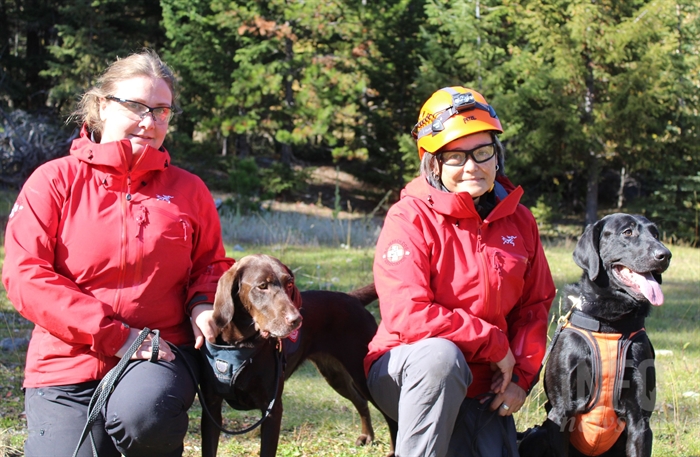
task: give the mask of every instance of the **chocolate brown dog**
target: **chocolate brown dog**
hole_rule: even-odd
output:
[[[375,319],[364,307],[378,298],[373,284],[347,294],[333,291],[307,291],[298,293],[292,272],[276,258],[265,255],[250,255],[240,259],[219,281],[214,307],[214,318],[221,331],[217,347],[228,345],[248,352],[240,368],[226,373],[229,363],[216,360],[213,367],[206,366],[202,384],[206,406],[212,415],[202,414],[202,456],[210,457],[216,456],[220,431],[216,423],[221,424],[221,408],[223,400],[236,410],[260,410],[264,418],[261,424],[261,457],[275,457],[278,444],[283,407],[282,398],[284,383],[305,360],[311,360],[333,389],[352,402],[360,415],[362,432],[356,441],[357,445],[370,443],[374,438],[368,402],[372,400],[366,385],[363,363],[368,344],[376,332],[377,326]],[[387,417],[394,438],[397,425]]]
[[[546,363],[544,385],[548,400],[547,406],[548,416],[544,424],[525,433],[519,448],[521,457],[579,456],[586,455],[650,457],[652,450],[652,431],[649,423],[655,401],[655,375],[653,347],[644,330],[644,323],[652,305],[661,305],[664,298],[660,288],[662,273],[669,267],[671,252],[660,242],[658,228],[643,216],[619,213],[610,215],[587,227],[577,244],[573,255],[575,263],[584,270],[580,282],[566,288],[567,304],[563,312],[572,311],[566,323],[554,336],[550,356]]]

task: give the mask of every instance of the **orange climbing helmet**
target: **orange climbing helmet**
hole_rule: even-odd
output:
[[[434,154],[446,144],[458,138],[471,134],[484,131],[503,132],[502,127],[494,108],[489,105],[481,94],[473,90],[460,86],[444,87],[437,91],[425,102],[420,111],[419,120],[412,130],[412,135],[417,142],[419,156],[422,161],[425,151]]]

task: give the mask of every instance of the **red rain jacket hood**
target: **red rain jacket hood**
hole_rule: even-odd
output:
[[[519,186],[497,204],[485,220],[481,219],[469,194],[444,192],[430,186],[422,176],[412,181],[402,192],[402,197],[388,212],[376,249],[374,264],[374,276],[380,303],[381,321],[376,335],[370,344],[364,367],[367,371],[375,360],[391,348],[431,337],[439,337],[451,340],[462,350],[475,378],[468,390],[468,396],[472,397],[489,391],[492,374],[490,364],[504,359],[509,345],[517,361],[514,371],[519,386],[527,392],[536,377],[545,352],[548,312],[556,291],[540,241],[536,222],[528,209],[518,203],[523,192]]]
[[[102,378],[119,360],[114,355],[127,339],[129,327],[159,329],[162,338],[177,345],[194,343],[188,312],[194,305],[213,301],[218,279],[234,261],[225,257],[218,215],[210,192],[197,176],[171,165],[167,150],[148,147],[134,159],[129,140],[124,140],[103,144],[93,143],[84,128],[80,137],[73,142],[69,156],[50,161],[37,169],[22,187],[6,228],[3,279],[10,300],[23,316],[36,324],[28,350],[24,387],[73,384]]]

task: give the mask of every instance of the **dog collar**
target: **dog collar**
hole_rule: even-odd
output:
[[[574,309],[568,321],[574,326],[583,329],[601,333],[608,333],[631,334],[644,328],[644,317],[624,318],[613,321],[609,321],[592,316],[577,309]]]

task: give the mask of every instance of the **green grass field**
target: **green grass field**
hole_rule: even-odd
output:
[[[655,436],[653,456],[658,457],[673,456],[700,457],[700,306],[700,249],[672,246],[673,259],[662,286],[666,299],[664,305],[653,309],[651,317],[647,321],[647,330],[657,352],[657,406],[651,421]],[[359,418],[350,402],[337,395],[316,372],[314,366],[306,364],[286,384],[283,399],[285,407],[278,456],[383,456],[389,451],[389,434],[379,411],[372,410],[376,436],[375,445],[357,448],[353,443],[359,432]],[[254,253],[266,253],[279,258],[295,271],[300,289],[325,289],[346,291],[372,282],[373,248],[349,249],[314,246],[277,245],[271,246],[235,246],[232,242],[228,253],[235,258]],[[25,353],[22,349],[0,350],[0,456],[20,456],[25,434],[21,386]],[[573,242],[546,246],[546,252],[558,288],[577,280],[580,274],[571,257]],[[19,316],[6,298],[3,290],[0,294],[0,340],[28,338],[31,325]],[[219,456],[251,456],[257,454],[259,447],[258,430],[242,436],[221,436]],[[540,384],[533,391],[525,408],[516,414],[518,429],[523,430],[542,421],[544,417],[544,397]],[[198,426],[202,411],[197,404],[191,411],[191,421],[184,455],[191,457],[200,455]],[[258,419],[259,412],[239,412],[225,409],[226,427],[239,428]],[[558,297],[552,307],[553,320],[557,317]],[[369,309],[378,318],[378,307],[374,303]]]

